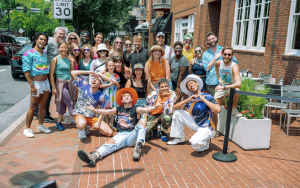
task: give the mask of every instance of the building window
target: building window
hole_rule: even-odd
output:
[[[291,5],[290,14],[288,31],[286,44],[286,48],[285,53],[290,54],[295,54],[300,56],[300,0],[292,0]]]
[[[264,51],[266,41],[266,37],[268,24],[270,4],[270,0],[236,0],[235,20],[234,25],[234,33],[233,35],[232,46],[237,49],[252,50]]]

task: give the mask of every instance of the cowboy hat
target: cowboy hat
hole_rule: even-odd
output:
[[[148,53],[149,55],[150,56],[153,50],[161,50],[162,54],[161,56],[164,56],[165,52],[163,47],[162,49],[162,47],[158,45],[154,45],[154,47],[153,45]]]
[[[196,81],[198,84],[199,89],[201,90],[203,86],[203,82],[201,78],[193,74],[188,75],[180,84],[180,87],[183,92],[188,95],[193,95],[193,93],[189,91],[187,87],[186,86],[187,83],[191,80]]]
[[[124,105],[122,101],[122,97],[121,95],[125,92],[130,93],[131,96],[133,100],[132,101],[132,105],[135,105],[138,99],[138,95],[136,91],[136,90],[131,87],[127,88],[123,88],[118,90],[116,94],[116,101],[119,106],[123,106]]]

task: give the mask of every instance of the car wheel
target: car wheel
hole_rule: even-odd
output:
[[[12,76],[13,78],[18,79],[20,76],[20,74],[12,74]]]

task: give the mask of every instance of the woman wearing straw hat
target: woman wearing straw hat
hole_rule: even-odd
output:
[[[119,106],[112,109],[95,109],[93,106],[85,107],[85,109],[90,110],[95,113],[102,115],[117,115],[116,127],[118,132],[114,137],[110,139],[102,145],[95,151],[90,154],[84,151],[80,150],[78,151],[78,155],[81,160],[87,163],[89,167],[94,167],[97,161],[105,156],[110,154],[119,149],[126,147],[135,146],[132,157],[135,159],[139,159],[141,154],[142,145],[145,143],[146,128],[143,124],[138,124],[137,114],[144,114],[152,111],[158,108],[161,104],[160,102],[154,106],[144,108],[140,107],[134,106],[138,99],[138,95],[135,89],[131,88],[124,88],[117,91],[116,100]]]
[[[109,54],[109,50],[107,49],[105,44],[99,44],[97,47],[96,55],[97,53],[99,57],[99,58],[94,59],[91,64],[90,67],[90,71],[97,73],[104,73],[105,71],[105,62],[108,58]],[[92,79],[90,77],[90,83]]]
[[[193,74],[189,75],[181,82],[180,87],[183,92],[188,95],[192,95],[189,98],[174,105],[175,110],[172,117],[172,122],[171,126],[170,137],[175,137],[175,139],[166,143],[169,145],[174,145],[186,142],[185,141],[185,132],[184,130],[186,126],[196,132],[190,140],[192,147],[197,151],[203,151],[209,148],[209,144],[210,140],[214,135],[215,131],[215,126],[214,121],[212,117],[213,113],[221,113],[221,108],[214,98],[210,94],[202,93],[201,90],[203,86],[203,82],[201,78]]]
[[[157,81],[162,78],[167,78],[169,81],[170,77],[170,67],[168,61],[162,57],[165,53],[164,49],[158,45],[155,45],[150,49],[149,54],[149,59],[146,63],[145,68],[146,77],[149,79],[156,89],[158,89],[159,85],[158,87]]]

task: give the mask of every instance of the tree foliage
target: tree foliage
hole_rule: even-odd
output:
[[[25,14],[24,11],[20,12],[13,10],[11,14],[10,15],[10,25],[11,29],[16,30],[22,28],[26,30],[28,32],[27,35],[32,36],[33,36],[38,32],[44,32],[50,34],[48,35],[53,35],[53,33],[54,29],[60,25],[59,21],[57,19],[53,19],[53,12],[51,9],[52,3],[47,1],[41,0],[15,0],[15,4],[20,4],[24,10],[26,5],[27,11]],[[30,8],[40,8],[41,12],[32,12],[31,13]],[[44,10],[49,10],[49,14],[44,14]]]
[[[1,11],[3,9],[11,8],[15,8],[15,1],[13,0],[2,0],[0,3],[0,7]],[[5,28],[3,29],[7,30],[7,25],[8,27],[7,20],[8,16],[7,15],[3,17],[3,16],[0,15],[0,28]]]
[[[128,22],[129,13],[132,9],[131,6],[138,3],[138,0],[73,0],[73,20],[66,21],[72,24],[76,32],[78,33],[83,30],[87,30],[91,31],[93,30],[102,32],[106,36],[111,32],[113,32],[117,30],[121,30],[121,26]]]

